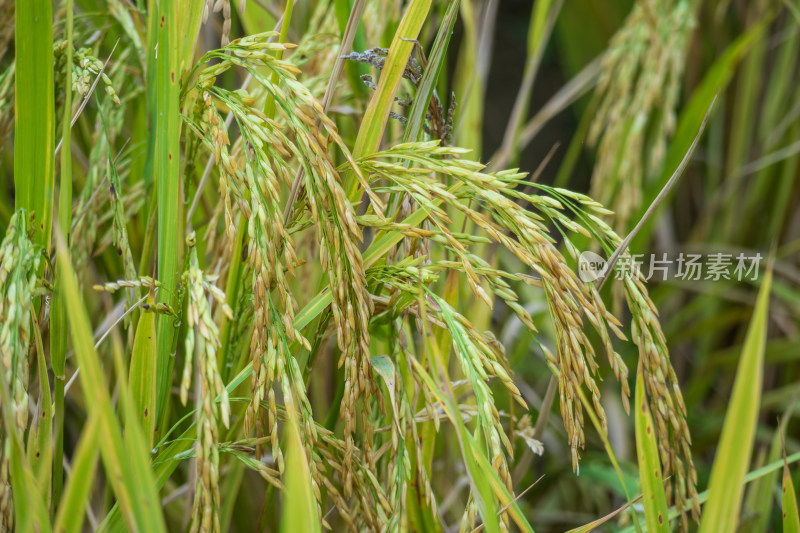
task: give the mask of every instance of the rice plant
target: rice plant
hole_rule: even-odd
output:
[[[538,0],[526,9],[514,74],[522,79],[495,94],[512,50],[500,47],[512,7],[483,0],[134,0],[16,0],[0,36],[0,166],[7,178],[0,196],[0,413],[0,531],[628,531],[767,531],[770,527],[799,528],[793,474],[799,455],[791,430],[797,390],[798,242],[797,54],[800,12],[790,0],[745,6],[681,0],[595,3]],[[679,274],[691,268],[683,256],[698,252],[716,265],[698,278],[655,278],[639,269],[642,255],[680,254]],[[566,113],[573,119],[563,149],[547,137]],[[540,86],[556,69],[567,82],[543,102]],[[603,270],[587,272],[587,257],[603,258]],[[757,257],[743,277],[744,252]],[[548,154],[530,162],[536,146]]]

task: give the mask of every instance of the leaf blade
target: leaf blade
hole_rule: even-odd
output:
[[[125,446],[120,426],[115,414],[106,379],[99,357],[94,347],[89,319],[78,289],[77,279],[67,254],[66,245],[58,233],[57,244],[58,258],[63,277],[61,288],[62,295],[72,311],[69,324],[77,361],[81,369],[79,377],[90,415],[99,417],[99,431],[103,444],[100,449],[109,480],[118,499],[129,528],[144,531],[162,532],[166,530],[160,504],[149,464],[142,445]]]
[[[797,498],[786,457],[785,446],[783,448],[783,468],[782,491],[782,509],[783,533],[800,533],[800,515],[798,512]]]
[[[83,431],[76,451],[72,460],[72,469],[76,474],[69,477],[60,502],[54,525],[54,532],[80,531],[82,526],[85,511],[97,467],[99,450],[98,445],[98,426],[97,417],[92,416],[89,420]]]
[[[288,445],[285,495],[281,525],[281,533],[288,533],[302,531],[312,533],[320,533],[321,529],[318,510],[314,494],[308,462],[300,435],[298,414],[291,402],[287,402],[288,436]]]
[[[376,91],[371,97],[352,152],[355,160],[370,155],[378,150],[389,116],[394,97],[398,90],[416,39],[420,32],[432,4],[432,0],[413,0],[408,6],[395,34],[387,57],[383,67]],[[358,180],[351,178],[347,192],[348,198],[352,201],[358,201]]]
[[[54,137],[55,133],[53,37],[52,26],[52,2],[48,0],[16,0],[15,33],[16,64],[15,81],[14,182],[16,193],[16,206],[35,212],[37,222],[33,241],[49,248],[54,190]]]
[[[637,372],[635,394],[635,424],[636,446],[647,528],[647,532],[660,532],[665,533],[669,531],[668,512],[662,474],[653,422],[645,392],[641,360]]]
[[[735,531],[744,490],[744,482],[751,455],[761,395],[763,365],[770,291],[772,275],[771,267],[768,267],[758,296],[756,305],[744,343],[731,398],[725,419],[709,482],[709,499],[704,509],[699,529],[700,533],[710,533],[716,531]]]
[[[156,317],[154,312],[144,312],[140,318],[137,326],[131,358],[129,381],[138,420],[141,425],[148,446],[152,448],[155,426],[156,390]],[[148,297],[148,304],[154,305],[152,299]]]

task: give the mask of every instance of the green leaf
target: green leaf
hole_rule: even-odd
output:
[[[389,116],[394,97],[400,86],[405,69],[414,46],[413,41],[418,37],[431,5],[431,0],[412,0],[408,6],[393,39],[388,55],[385,61],[375,93],[371,97],[352,152],[355,160],[372,154],[378,150]],[[354,202],[358,200],[358,180],[351,179],[347,190],[348,198]]]
[[[100,449],[108,479],[118,499],[128,529],[152,532],[166,531],[161,510],[161,506],[146,453],[147,447],[144,442],[133,442],[131,446],[129,439],[134,439],[136,432],[127,430],[125,443],[120,425],[114,411],[113,403],[109,393],[110,389],[99,357],[94,346],[89,319],[78,289],[75,273],[67,256],[66,246],[59,234],[56,245],[62,278],[61,293],[71,311],[69,324],[77,362],[81,370],[79,376],[89,415],[98,417],[101,444]]]
[[[294,0],[287,0],[285,4],[278,41],[280,43],[285,43],[287,38],[288,32],[291,22],[292,14],[294,6]],[[270,118],[275,118],[276,103],[271,94],[267,94],[264,106],[264,114]],[[272,84],[277,86],[280,80],[279,75],[277,71],[273,71],[271,77]],[[275,50],[275,58],[279,60],[283,58],[283,50]]]
[[[744,503],[743,514],[751,516],[750,520],[741,524],[742,533],[760,533],[768,529],[769,518],[773,507],[773,497],[774,489],[777,479],[777,472],[773,472],[755,481],[748,490]],[[782,438],[795,407],[797,401],[793,401],[782,417],[777,431],[774,435],[765,463],[773,463],[779,460],[781,453]],[[769,344],[768,342],[765,356],[769,354]]]
[[[52,4],[51,0],[16,0],[15,23],[15,46],[16,52],[15,95],[14,170],[15,198],[16,208],[22,207],[35,213],[36,221],[33,241],[49,249],[54,191],[54,137],[55,133]]]
[[[653,185],[653,189],[657,191],[661,189],[661,185],[666,181],[680,162],[693,141],[707,110],[718,93],[727,86],[734,74],[737,64],[758,40],[766,27],[766,21],[761,21],[743,34],[725,50],[708,70],[705,76],[682,111],[679,118],[673,141],[668,152],[660,182]]]
[[[431,52],[410,111],[407,118],[408,120],[401,143],[421,141],[422,128],[431,99],[434,94],[435,88],[446,59],[446,54],[457,16],[461,0],[450,0],[444,15],[432,47]]]
[[[506,129],[500,150],[501,168],[506,166],[510,163],[517,166],[520,152],[519,138],[526,117],[528,113],[533,86],[539,67],[556,19],[561,9],[562,1],[545,0],[534,3],[532,8],[528,34],[528,48],[523,77]]]
[[[745,484],[761,479],[781,469],[784,465],[783,461],[779,460],[749,472],[744,479]],[[701,505],[709,500],[709,491],[707,490],[698,494],[698,500]],[[791,464],[800,461],[800,451],[786,458],[786,463]],[[680,513],[673,505],[669,510],[669,519],[673,520],[679,517]],[[632,533],[634,530],[634,526],[638,526],[638,522],[635,522],[634,525],[628,527],[621,531],[621,533]],[[582,527],[579,530],[585,531]],[[627,503],[626,507],[631,505]]]
[[[625,477],[620,467],[612,446],[604,429],[594,410],[594,406],[590,402],[582,388],[577,388],[578,395],[584,407],[586,414],[590,419],[604,445],[606,453],[610,460],[619,480],[628,503],[629,507],[633,508],[633,499],[625,481]],[[634,521],[634,525],[636,529],[637,533],[642,533],[638,521]],[[558,369],[550,367],[556,377],[558,376]]]
[[[51,475],[52,467],[51,460],[53,456],[52,435],[53,405],[51,397],[47,367],[40,329],[35,312],[31,308],[31,320],[35,340],[39,383],[40,387],[40,402],[36,420],[32,423],[28,438],[28,460],[36,477],[39,481],[41,495],[44,502],[49,504],[51,492]]]
[[[180,26],[174,0],[161,0],[157,11],[153,9],[151,16],[157,16],[157,40],[158,52],[155,59],[157,96],[155,104],[157,109],[155,129],[155,157],[158,217],[158,279],[163,283],[159,295],[159,301],[174,307],[176,303],[178,258],[181,245],[180,226],[183,217],[179,215],[181,204],[179,187],[180,183],[180,119],[178,55]],[[160,314],[157,321],[157,423],[160,423],[169,395],[171,380],[174,320],[170,315]]]
[[[485,528],[488,533],[498,533],[500,529],[498,517],[498,511],[492,489],[496,486],[491,483],[491,477],[497,474],[491,469],[487,470],[480,467],[482,455],[481,449],[475,442],[466,427],[447,375],[438,368],[434,369],[433,373],[439,383],[435,383],[419,363],[413,361],[417,373],[426,383],[429,389],[437,398],[456,429],[456,433],[466,467],[474,499]],[[441,365],[441,356],[436,342],[427,335],[423,335],[428,339],[428,348],[437,365]],[[440,394],[441,389],[446,392]]]
[[[130,365],[129,381],[134,403],[136,415],[141,425],[148,448],[152,447],[155,428],[156,386],[156,312],[144,312],[137,325]],[[149,296],[147,302],[151,307],[156,303]]]
[[[371,357],[371,364],[376,373],[382,377],[386,385],[390,398],[391,405],[395,420],[398,425],[399,433],[403,433],[399,425],[400,421],[395,394],[395,384],[396,378],[394,365],[391,359],[385,355]]]
[[[68,332],[68,309],[60,293],[61,277],[56,271],[56,292],[53,298],[50,341],[50,358],[54,376],[55,410],[55,442],[53,472],[53,495],[54,507],[59,505],[63,481],[63,456],[65,367]],[[66,236],[67,242],[71,243],[72,211],[72,150],[71,146],[72,90],[66,91],[62,121],[62,143],[58,206],[58,226]],[[66,64],[72,64],[73,46],[73,0],[66,0]],[[72,69],[66,68],[65,87],[72,87]]]
[[[91,416],[82,432],[75,454],[73,455],[71,468],[73,473],[69,478],[59,505],[54,527],[56,533],[65,532],[81,531],[85,511],[95,479],[99,450],[99,441],[98,420],[97,416]]]
[[[642,489],[647,531],[665,533],[669,531],[668,512],[660,462],[652,417],[646,396],[641,361],[637,370],[635,394],[635,428],[638,465]]]
[[[188,419],[192,420],[189,427],[177,438],[168,441],[169,433],[156,445],[157,455],[150,466],[158,489],[163,488],[174,471],[179,466],[180,462],[173,459],[190,450],[195,441],[196,431],[194,420],[194,410],[179,421],[179,424]],[[98,529],[102,531],[124,531],[123,517],[120,512],[119,504],[115,504]],[[252,365],[246,365],[231,381],[226,387],[228,394],[232,394],[252,373]]]
[[[786,457],[785,446],[783,448],[783,468],[782,491],[782,507],[783,529],[783,533],[800,533],[800,516],[798,513],[798,507],[796,494],[787,461]]]
[[[699,533],[707,533],[736,530],[744,487],[744,480],[750,462],[761,396],[763,365],[772,272],[769,266],[760,289],[754,313],[749,326],[739,363],[733,390],[726,415],[709,482],[709,500],[704,508]]]
[[[457,145],[471,150],[471,157],[477,160],[482,158],[482,132],[484,109],[484,102],[486,94],[486,77],[481,74],[481,45],[489,44],[483,42],[486,32],[482,31],[480,7],[472,2],[462,2],[460,8],[460,25],[463,29],[459,52],[453,76],[453,86],[458,102],[455,118],[454,140]]]
[[[318,507],[315,499],[308,461],[301,439],[297,412],[291,402],[287,402],[288,435],[287,446],[286,486],[284,494],[283,514],[281,522],[281,533],[303,532],[314,533],[321,533]]]

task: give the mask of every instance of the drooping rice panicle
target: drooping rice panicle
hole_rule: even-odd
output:
[[[198,433],[196,485],[192,516],[192,531],[208,531],[217,532],[221,530],[218,513],[221,501],[219,487],[219,430],[217,421],[219,416],[226,428],[230,426],[230,406],[227,392],[222,382],[217,365],[217,351],[220,346],[219,330],[212,316],[209,300],[216,300],[228,316],[232,318],[230,309],[225,301],[225,296],[200,268],[196,250],[196,237],[191,233],[187,238],[187,245],[190,250],[189,270],[185,273],[183,283],[187,286],[188,304],[186,313],[188,329],[185,342],[186,359],[180,391],[182,404],[186,405],[193,373],[199,377],[199,388],[196,425]],[[193,364],[193,358],[197,358],[197,371]],[[218,397],[220,398],[218,411],[215,405]]]
[[[591,194],[599,202],[612,208],[615,213],[615,227],[624,231],[631,217],[639,208],[642,201],[641,192],[649,177],[659,170],[666,154],[667,140],[675,129],[676,119],[675,109],[678,99],[689,32],[693,25],[692,4],[680,0],[663,2],[647,0],[636,3],[621,29],[615,35],[603,60],[602,73],[595,93],[600,103],[589,133],[589,141],[597,145],[598,159],[593,172]]]
[[[33,309],[33,297],[42,250],[30,240],[28,214],[21,209],[12,215],[0,248],[0,355],[1,371],[10,393],[12,404],[2,408],[10,410],[15,429],[21,438],[28,428],[28,383],[29,377],[28,352],[31,340],[31,313]],[[10,441],[4,430],[0,432],[2,447],[0,459],[0,529],[11,531],[14,527],[14,508],[11,491],[10,472]]]

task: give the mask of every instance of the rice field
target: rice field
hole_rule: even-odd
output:
[[[0,442],[0,531],[105,531],[646,532],[800,532],[796,491],[800,457],[797,414],[800,342],[800,5],[795,1],[612,0],[3,0],[0,30]]]

